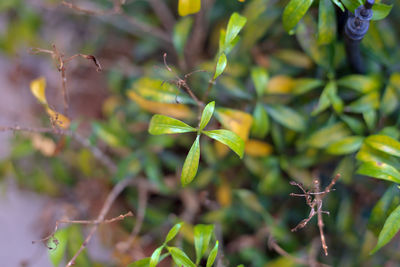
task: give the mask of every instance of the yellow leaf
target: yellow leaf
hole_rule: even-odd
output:
[[[47,110],[48,115],[49,115],[52,122],[59,127],[64,129],[68,129],[70,125],[70,120],[65,116],[47,107],[46,112]]]
[[[248,139],[249,133],[253,120],[252,116],[250,114],[237,110],[225,108],[218,108],[216,114],[217,118],[222,125],[226,128],[232,131],[238,135],[246,142]]]
[[[147,100],[143,98],[134,92],[129,90],[128,95],[133,101],[134,101],[143,109],[150,112],[155,113],[161,114],[169,116],[176,118],[187,118],[192,116],[191,110],[186,105],[182,104],[163,103],[152,101]]]
[[[44,155],[49,157],[54,155],[54,153],[56,149],[56,145],[54,141],[52,139],[48,138],[36,133],[33,133],[31,138],[33,147]]]
[[[229,183],[224,179],[222,180],[222,184],[218,187],[216,196],[219,203],[222,207],[227,207],[231,205],[232,201],[232,190]]]
[[[294,85],[294,81],[291,77],[284,75],[273,76],[269,81],[266,89],[266,93],[271,94],[287,94],[291,92]]]
[[[178,7],[178,12],[180,16],[185,16],[191,14],[197,13],[200,10],[201,6],[201,0],[179,0]]]
[[[215,141],[214,144],[215,149],[217,156],[217,157],[222,158],[227,155],[229,151],[229,147],[223,144],[218,141]]]
[[[30,87],[32,93],[39,102],[45,105],[47,105],[47,102],[45,94],[46,81],[44,77],[40,77],[36,79],[32,81],[31,80]]]
[[[259,157],[264,156],[270,155],[272,153],[273,149],[271,145],[265,142],[260,141],[251,139],[246,142],[245,151],[245,153],[251,156]]]

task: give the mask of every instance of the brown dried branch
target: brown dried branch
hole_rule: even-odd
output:
[[[68,1],[62,0],[61,4],[67,7],[72,10],[86,14],[86,15],[99,16],[99,18],[104,19],[111,16],[118,15],[119,19],[121,17],[132,26],[142,32],[148,34],[169,44],[172,44],[172,39],[169,34],[164,32],[159,29],[145,23],[133,17],[126,15],[121,7],[125,4],[125,0],[114,0],[113,8],[108,10],[103,10],[99,8],[94,9],[94,10],[83,8],[79,6]]]
[[[332,180],[330,184],[326,187],[324,191],[321,191],[319,179],[314,179],[313,182],[314,186],[313,189],[308,191],[304,189],[303,185],[299,183],[291,181],[290,184],[296,186],[302,190],[303,194],[299,194],[291,193],[290,196],[296,196],[305,197],[307,205],[311,208],[309,215],[306,219],[304,219],[295,227],[290,231],[294,232],[305,227],[310,220],[316,215],[318,219],[318,224],[322,246],[323,249],[326,256],[328,255],[328,247],[326,244],[326,239],[323,230],[324,225],[322,215],[323,213],[328,214],[330,213],[322,210],[323,198],[330,192],[334,190],[333,187],[337,181],[340,177],[340,174],[337,174]]]
[[[93,156],[106,167],[107,167],[110,173],[116,173],[117,167],[110,157],[97,147],[92,145],[88,139],[75,132],[68,130],[64,130],[56,128],[35,128],[15,126],[0,126],[0,132],[9,131],[20,131],[25,132],[44,133],[48,133],[57,135],[68,136],[70,137],[82,146],[90,150]]]
[[[54,43],[52,46],[53,50],[49,50],[40,48],[31,48],[31,53],[35,54],[42,53],[46,53],[51,55],[56,64],[58,70],[61,74],[61,88],[63,97],[64,105],[64,114],[66,115],[68,111],[69,105],[69,99],[67,87],[66,67],[66,63],[77,57],[81,57],[93,61],[96,66],[96,71],[99,72],[102,70],[101,66],[98,60],[92,55],[76,54],[66,59],[64,54],[58,50]]]

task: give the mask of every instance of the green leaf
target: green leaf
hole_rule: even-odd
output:
[[[215,106],[215,102],[213,101],[209,103],[208,103],[203,110],[203,111],[201,119],[199,126],[199,129],[200,131],[204,129],[205,127],[209,122],[213,114]]]
[[[377,111],[373,109],[370,109],[370,110],[363,112],[363,115],[362,113],[365,123],[366,121],[367,128],[371,131],[372,131],[376,128],[375,127],[377,120]]]
[[[207,225],[199,224],[194,227],[194,239],[196,255],[196,264],[198,265],[200,261],[207,249],[213,233],[214,227],[213,225]]]
[[[290,129],[295,131],[300,132],[304,131],[306,128],[306,122],[302,116],[294,110],[286,106],[280,105],[270,105],[266,108],[269,114],[274,120],[278,122],[282,125]]]
[[[305,14],[310,7],[313,1],[314,0],[290,0],[290,1],[285,8],[283,14],[283,25],[286,31],[289,32],[293,29]]]
[[[320,0],[319,3],[319,8],[318,35],[318,44],[321,45],[325,45],[330,43],[335,40],[336,36],[336,16],[335,9],[331,1],[332,0]]]
[[[216,67],[215,73],[213,78],[214,80],[223,73],[223,72],[226,67],[227,63],[227,59],[225,54],[223,53],[221,53],[218,59],[218,61]]]
[[[268,72],[263,68],[259,67],[258,67],[251,69],[251,75],[256,91],[258,97],[261,97],[263,94],[268,82],[269,78]]]
[[[193,18],[191,17],[187,17],[179,20],[175,25],[173,31],[173,43],[176,50],[179,56],[182,57],[184,53],[184,51],[185,45],[189,36],[190,31],[192,27],[193,22]]]
[[[183,251],[178,248],[174,247],[167,247],[168,251],[171,253],[173,260],[177,266],[182,267],[180,266],[189,267],[196,267],[196,266],[188,257]]]
[[[367,137],[365,141],[368,145],[375,149],[379,150],[391,155],[398,157],[400,157],[400,142],[388,136],[384,135],[372,135],[368,137]]]
[[[264,138],[268,132],[269,130],[269,118],[262,104],[258,102],[255,107],[253,114],[253,122],[251,130],[253,136],[254,136],[258,138]]]
[[[374,76],[368,76],[353,74],[355,75],[350,75],[343,77],[336,82],[340,86],[346,87],[353,90],[357,91],[361,93],[366,93],[374,91],[379,90],[381,84],[378,78]]]
[[[158,264],[161,252],[164,247],[164,245],[163,245],[159,247],[152,253],[149,264],[149,267],[156,267],[157,263]]]
[[[179,120],[163,115],[155,114],[152,118],[150,122],[149,129],[149,133],[153,135],[169,134],[182,133],[190,132],[194,132],[198,131],[194,128]]]
[[[360,174],[372,177],[389,181],[397,183],[400,183],[400,173],[392,166],[382,162],[366,162],[361,165],[357,171],[358,174]]]
[[[400,229],[400,222],[399,224],[400,218],[400,206],[398,206],[389,216],[385,222],[385,223],[381,232],[378,238],[378,242],[376,246],[371,252],[370,254],[373,254],[389,242],[396,234]]]
[[[335,5],[339,7],[342,11],[343,12],[345,12],[345,8],[343,4],[338,0],[332,0],[333,3],[335,3]]]
[[[328,108],[331,104],[331,102],[329,96],[329,95],[333,93],[329,91],[333,90],[336,91],[336,87],[334,83],[335,82],[329,82],[325,87],[319,99],[318,106],[312,111],[311,115],[315,116],[316,115],[317,115]]]
[[[182,223],[178,223],[174,225],[168,233],[165,239],[164,243],[166,243],[173,239],[178,233],[182,225]]]
[[[380,109],[383,114],[387,116],[388,115],[394,112],[399,104],[399,100],[397,96],[395,87],[391,84],[386,87],[386,88],[382,98]]]
[[[214,247],[211,251],[207,260],[206,267],[212,267],[213,264],[216,258],[218,251],[219,242],[217,240],[216,243]]]
[[[182,186],[185,186],[189,184],[194,178],[197,172],[199,163],[200,155],[200,147],[199,143],[200,135],[197,135],[196,139],[191,148],[185,160],[183,167],[181,176],[181,180]]]
[[[300,78],[295,80],[292,92],[293,93],[296,95],[304,94],[310,91],[323,85],[323,83],[322,81],[318,79],[308,78]]]
[[[390,12],[393,6],[394,5],[388,5],[381,3],[375,3],[372,8],[373,13],[372,20],[380,20],[385,18]]]
[[[50,260],[55,267],[59,266],[63,259],[64,259],[66,250],[67,249],[68,235],[68,228],[65,228],[61,229],[56,232],[54,237],[57,243],[57,245],[55,245],[51,244],[53,239],[50,239],[48,246],[49,246],[49,254]]]
[[[351,103],[346,107],[346,111],[357,113],[362,113],[367,112],[371,110],[375,110],[379,108],[380,101],[379,98],[379,93],[375,91],[367,94],[363,96]]]
[[[231,131],[223,129],[222,129],[217,130],[205,131],[203,133],[211,138],[216,140],[226,145],[231,149],[241,158],[243,157],[244,149],[244,142],[238,135]]]
[[[327,126],[320,129],[310,135],[307,141],[307,143],[310,147],[319,148],[325,148],[332,143],[341,140],[345,137],[349,136],[350,132],[344,123],[340,122]]]
[[[233,41],[239,33],[246,23],[247,19],[243,16],[242,16],[235,12],[235,13],[232,14],[228,23],[225,39],[225,44],[227,45]]]
[[[150,262],[150,258],[145,258],[140,260],[139,260],[129,264],[127,267],[149,267]]]
[[[361,135],[364,133],[365,129],[365,127],[363,123],[359,120],[350,116],[345,115],[341,115],[340,117],[353,132],[359,135]]]
[[[331,154],[338,155],[344,155],[353,153],[357,151],[361,146],[364,138],[361,136],[350,136],[342,139],[338,141],[332,143],[326,148],[326,152]]]

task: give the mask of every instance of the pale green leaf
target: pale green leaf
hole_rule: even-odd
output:
[[[217,130],[205,131],[203,133],[211,138],[216,140],[226,145],[231,149],[241,158],[243,157],[244,149],[244,141],[235,133],[231,131],[222,129]]]
[[[352,89],[361,93],[367,93],[373,91],[379,90],[381,84],[378,78],[374,76],[367,76],[363,75],[353,74],[354,75],[350,75],[340,78],[337,82],[338,85]]]
[[[235,12],[235,13],[232,14],[228,23],[227,30],[226,29],[225,43],[226,45],[230,43],[234,40],[246,23],[247,19],[243,16],[242,16]]]
[[[198,135],[189,152],[185,160],[183,167],[181,176],[181,180],[182,186],[185,186],[189,184],[194,178],[197,172],[199,163],[200,155],[200,147],[199,142],[200,136]]]
[[[199,224],[194,227],[194,239],[196,255],[196,264],[199,264],[200,261],[207,249],[213,233],[214,227],[213,225],[207,225]]]
[[[400,173],[392,166],[382,162],[364,162],[359,168],[356,173],[376,178],[393,182],[398,183],[400,183]]]
[[[268,73],[265,69],[260,67],[256,67],[251,70],[251,75],[256,91],[258,97],[261,97],[263,94],[266,87],[268,83],[269,77]]]
[[[207,124],[208,124],[214,112],[215,104],[215,102],[213,101],[209,103],[208,103],[203,110],[203,111],[201,119],[199,126],[200,131],[204,129]]]
[[[282,125],[290,129],[295,131],[300,132],[304,131],[306,128],[306,122],[304,118],[298,113],[295,110],[283,105],[269,105],[267,108],[268,114],[276,121]]]
[[[338,141],[332,143],[326,148],[326,152],[330,154],[339,155],[344,155],[353,153],[357,151],[361,146],[364,138],[361,136],[350,136],[342,139]]]
[[[373,148],[384,152],[397,157],[400,157],[400,142],[388,136],[384,135],[372,135],[368,137],[367,137],[365,141],[366,143],[367,144]]]
[[[189,267],[196,267],[196,266],[183,251],[178,248],[174,247],[167,247],[168,251],[171,253],[173,260],[177,266],[182,267],[180,266]]]
[[[310,135],[307,141],[307,143],[310,147],[319,148],[325,148],[332,143],[341,140],[345,137],[349,136],[350,135],[350,131],[349,130],[344,123],[340,122],[333,124],[322,128],[318,130]]]
[[[206,267],[212,267],[213,264],[216,258],[218,251],[219,242],[217,240],[216,243],[214,247],[211,251],[208,257]]]
[[[152,118],[150,122],[149,129],[149,133],[153,135],[169,134],[182,133],[190,132],[194,132],[198,131],[194,128],[181,121],[167,116],[157,114],[152,117]]]
[[[164,247],[164,245],[163,245],[159,247],[152,253],[149,264],[149,267],[156,267],[157,263],[158,264],[161,252]]]
[[[217,64],[216,66],[215,73],[213,78],[214,80],[222,74],[226,67],[227,63],[227,59],[225,54],[223,53],[222,52],[218,58]]]
[[[182,226],[182,223],[178,223],[174,225],[168,233],[165,239],[164,243],[166,243],[172,240],[178,233]]]
[[[150,262],[150,258],[145,258],[140,260],[139,260],[129,264],[129,265],[126,266],[128,267],[149,267]]]
[[[55,267],[59,266],[63,259],[64,259],[67,247],[68,237],[68,228],[64,228],[57,231],[54,236],[54,240],[52,237],[49,241],[48,247],[52,249],[49,249],[49,254],[50,260]],[[53,244],[53,242],[57,242],[57,245]]]
[[[285,8],[283,14],[283,25],[286,31],[289,32],[294,28],[301,19],[306,13],[310,7],[313,2],[313,0],[290,0],[290,1]]]

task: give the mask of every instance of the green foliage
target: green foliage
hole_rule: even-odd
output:
[[[382,230],[380,234],[379,235],[378,242],[376,246],[371,252],[371,254],[375,253],[377,251],[389,242],[395,235],[400,229],[400,223],[399,225],[400,215],[400,206],[398,206],[389,216],[386,220]]]

